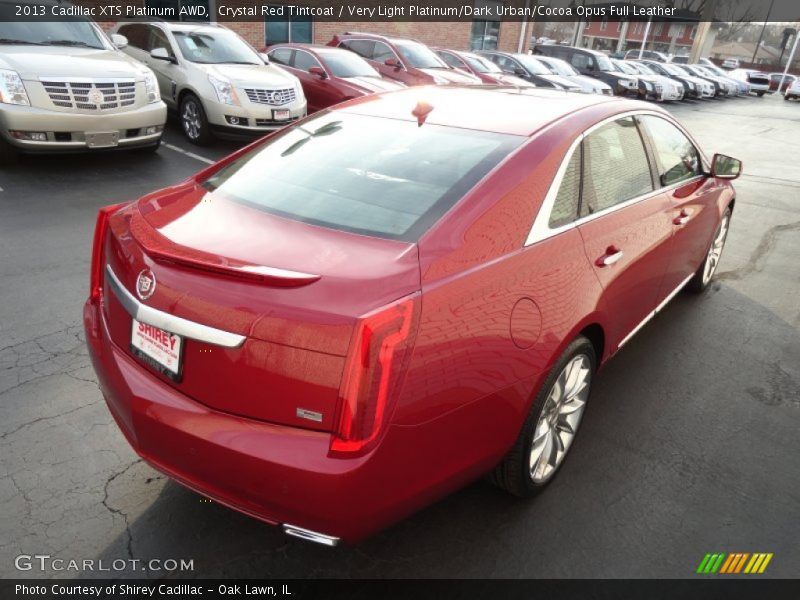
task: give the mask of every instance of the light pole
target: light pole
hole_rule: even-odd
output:
[[[762,41],[764,32],[771,13],[772,7],[773,9],[774,0],[771,0],[769,8],[767,12],[766,18],[759,36],[758,41],[756,44],[751,63],[755,64],[758,50]]]
[[[647,41],[648,35],[653,17],[649,17],[646,25],[643,38],[642,43],[639,50],[638,59],[642,60],[644,48]]]
[[[784,80],[788,72],[795,55],[796,50],[798,45],[798,40],[800,40],[800,30],[795,33],[795,37],[791,52],[777,89],[777,93],[780,94],[780,91],[783,85]]]

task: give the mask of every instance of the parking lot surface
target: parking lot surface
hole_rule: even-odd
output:
[[[709,153],[720,152],[743,159],[745,174],[735,183],[737,197],[731,230],[715,284],[702,297],[682,294],[627,345],[599,376],[577,444],[555,483],[535,501],[517,500],[480,481],[358,545],[333,550],[286,538],[279,530],[212,503],[164,478],[137,458],[114,423],[98,390],[83,339],[81,311],[87,292],[92,233],[97,209],[177,182],[239,146],[225,141],[200,150],[185,142],[173,121],[158,153],[23,158],[17,166],[0,171],[0,535],[0,577],[76,576],[107,577],[101,572],[16,571],[13,558],[20,554],[45,554],[64,559],[193,559],[194,570],[173,575],[198,577],[691,577],[706,552],[774,552],[765,576],[796,577],[800,554],[796,536],[800,513],[800,177],[800,106],[769,96],[668,105]],[[166,573],[138,566],[114,575],[160,577]]]

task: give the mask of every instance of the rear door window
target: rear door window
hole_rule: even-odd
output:
[[[290,219],[372,236],[414,241],[506,156],[525,141],[525,137],[426,124],[420,128],[417,122],[336,112],[318,116],[292,127],[219,170],[203,183],[212,195],[239,202]]]
[[[571,58],[571,63],[574,67],[580,71],[584,71],[589,69],[593,66],[593,61],[591,57],[580,53],[575,53]]]
[[[581,211],[583,215],[599,212],[654,190],[649,163],[641,136],[633,117],[625,117],[596,129],[586,136],[583,143],[584,159],[584,176],[582,194]]]

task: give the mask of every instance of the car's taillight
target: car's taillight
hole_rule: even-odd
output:
[[[108,226],[108,220],[111,215],[128,203],[121,203],[104,207],[98,210],[95,228],[92,251],[92,256],[90,276],[90,298],[92,302],[97,302],[101,299],[102,295],[104,260],[104,243]]]
[[[361,317],[357,324],[346,363],[340,394],[338,421],[331,444],[331,454],[345,454],[351,456],[365,453],[374,446],[392,412],[413,348],[419,309],[420,293],[415,293]]]

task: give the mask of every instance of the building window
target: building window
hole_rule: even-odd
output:
[[[607,28],[608,23],[607,22],[604,18],[600,23],[600,28],[599,26],[600,31],[605,31]]]
[[[473,20],[472,25],[470,41],[470,50],[490,50],[497,49],[498,45],[500,30],[500,20]],[[503,3],[491,0],[476,0],[475,4],[477,9],[488,5],[492,10],[492,14],[498,14],[498,9]]]
[[[290,16],[287,11],[283,16],[273,15],[266,16],[265,41],[267,45],[290,42],[303,43],[312,43],[313,39],[313,23],[310,16]]]
[[[176,17],[181,21],[209,21],[211,14],[209,4],[209,0],[145,0],[145,5],[147,8],[166,9],[172,9]]]
[[[692,26],[690,32],[690,39],[694,40],[696,34],[697,28],[696,26]]]

